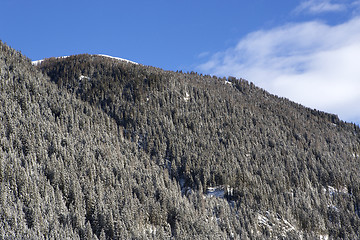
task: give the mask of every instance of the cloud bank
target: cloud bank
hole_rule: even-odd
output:
[[[250,81],[274,94],[285,97],[309,107],[337,114],[343,120],[360,123],[360,18],[356,17],[344,23],[333,26],[317,21],[288,24],[272,29],[264,31],[257,31],[249,34],[238,42],[236,46],[225,51],[214,54],[204,63],[197,67],[201,72],[222,76],[230,75],[244,78]],[[334,6],[325,6],[321,9],[335,9],[340,7]]]

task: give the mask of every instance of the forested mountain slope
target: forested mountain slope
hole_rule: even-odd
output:
[[[307,108],[270,94],[241,79],[204,76],[193,73],[172,72],[122,61],[102,56],[84,55],[47,59],[33,67],[31,61],[1,42],[0,57],[0,147],[0,238],[130,239],[206,238],[215,239],[261,239],[265,238],[316,239],[323,237],[357,239],[360,235],[360,166],[360,131],[358,126],[342,122],[335,116]]]

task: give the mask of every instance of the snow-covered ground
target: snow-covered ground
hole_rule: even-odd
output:
[[[223,198],[225,194],[225,191],[223,187],[208,187],[207,189],[206,196],[209,197],[216,197]]]
[[[323,190],[326,194],[326,191],[330,196],[334,196],[334,195],[342,193],[343,194],[349,194],[347,187],[343,186],[340,186],[338,190],[337,188],[330,186],[326,187],[328,188],[323,188]]]
[[[224,198],[225,194],[226,193],[231,196],[233,195],[233,188],[232,188],[229,186],[217,186],[215,187],[208,187],[206,193],[206,197],[213,197]],[[226,191],[225,193],[225,188],[226,190]]]
[[[294,225],[293,225],[288,221],[280,216],[280,215],[267,211],[264,213],[258,213],[258,226],[267,228],[270,232],[271,235],[274,230],[276,231],[280,231],[281,234],[285,237],[287,233],[287,232],[292,231],[297,231],[297,230]]]

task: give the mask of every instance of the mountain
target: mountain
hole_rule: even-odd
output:
[[[220,78],[194,73],[172,72],[104,56],[83,54],[64,58],[50,58],[33,65],[30,59],[3,43],[0,43],[0,115],[2,123],[0,127],[0,239],[182,239],[276,239],[355,239],[360,237],[360,174],[359,170],[360,150],[360,130],[358,126],[341,121],[334,115],[307,108],[283,98],[275,96],[242,79]]]

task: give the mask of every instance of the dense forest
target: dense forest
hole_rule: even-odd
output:
[[[245,80],[232,77],[222,78],[194,73],[173,72],[102,56],[85,54],[60,58],[49,58],[35,65],[25,56],[0,41],[0,239],[263,239],[360,239],[360,130],[357,125],[340,121],[337,116],[308,108],[273,95]]]

